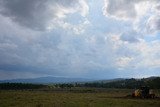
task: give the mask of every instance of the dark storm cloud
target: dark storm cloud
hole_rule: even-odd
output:
[[[14,21],[20,25],[25,26],[32,29],[37,30],[45,30],[50,26],[52,25],[52,21],[55,20],[60,17],[64,17],[66,14],[75,12],[76,11],[81,11],[80,10],[80,4],[83,9],[83,7],[81,3],[79,1],[75,0],[37,0],[1,0],[0,5],[0,14],[10,18]],[[79,10],[76,10],[76,8],[78,8]],[[79,6],[79,8],[77,7]]]
[[[4,0],[2,1],[1,2],[1,11],[0,13],[4,15],[5,16],[9,17],[14,21],[20,24],[21,25],[25,26],[38,30],[42,30],[46,28],[46,20],[51,20],[51,17],[47,17],[49,16],[43,12],[47,11],[46,0]]]

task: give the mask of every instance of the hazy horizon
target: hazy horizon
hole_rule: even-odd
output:
[[[141,78],[153,76],[160,76],[160,4],[160,0],[0,0],[0,74],[0,80],[22,78],[31,78],[51,76],[74,78],[104,79],[123,78]]]

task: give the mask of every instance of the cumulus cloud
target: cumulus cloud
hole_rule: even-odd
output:
[[[151,1],[153,2],[147,0],[145,1],[147,1],[146,4],[144,3],[146,2],[142,2],[139,4],[144,4],[144,5],[141,6],[139,5],[136,6],[139,11],[144,9],[141,8],[146,8],[146,11],[144,12],[138,12],[140,13],[139,17],[140,16],[135,22],[132,23],[134,23],[134,27],[138,32],[142,32],[146,34],[145,35],[149,34],[154,35],[158,32],[159,32],[159,17],[160,11],[159,9],[160,1],[156,0]]]
[[[105,6],[104,4],[103,10],[103,14],[108,17],[112,17],[116,19],[123,20],[139,20],[139,18],[140,18],[148,12],[146,11],[151,11],[149,10],[153,7],[151,6],[155,6],[156,3],[157,5],[158,0],[152,0],[154,1],[146,0],[118,0],[120,1],[114,0],[104,0]],[[152,5],[153,3],[154,5]]]
[[[131,19],[136,18],[137,14],[135,8],[135,3],[140,2],[137,0],[131,0],[133,1],[129,0],[117,0],[119,1],[115,0],[105,0],[105,5],[103,11],[103,13],[104,15],[113,17],[117,19]]]
[[[115,63],[121,68],[128,68],[132,69],[132,70],[136,68],[136,69],[145,68],[153,69],[158,68],[160,67],[159,62],[160,57],[158,53],[160,50],[160,42],[159,40],[155,40],[150,42],[146,42],[144,39],[140,39],[138,40],[140,41],[135,44],[128,42],[122,41],[121,39],[117,39],[115,44],[117,48],[116,49],[116,57],[117,59]]]
[[[84,20],[77,24],[73,24],[63,21],[56,21],[58,22],[55,22],[59,24],[55,27],[59,27],[64,29],[65,30],[67,31],[65,32],[69,31],[70,33],[70,31],[77,35],[82,34],[84,33],[86,28],[90,25],[90,23],[88,19],[84,19]]]
[[[160,16],[158,15],[156,16],[154,16],[150,18],[149,19],[147,23],[147,31],[151,33],[153,32],[157,32],[160,31]]]
[[[108,18],[109,17],[112,19],[119,21],[124,21],[124,23],[131,23],[132,28],[124,28],[127,30],[123,31],[123,29],[120,33],[120,39],[125,42],[135,43],[140,42],[141,38],[142,39],[150,38],[148,36],[152,35],[152,37],[158,36],[157,34],[159,33],[160,29],[160,20],[159,16],[160,12],[160,1],[158,0],[151,0],[153,1],[147,0],[118,0],[120,1],[112,0],[104,0],[103,14]],[[147,40],[151,40],[151,38]]]
[[[0,9],[0,13],[5,16],[10,18],[17,23],[23,26],[36,30],[44,30],[53,26],[52,23],[58,19],[64,18],[67,16],[65,15],[71,14],[76,12],[80,13],[84,18],[88,12],[88,8],[89,10],[87,3],[83,0],[71,0],[67,1],[63,0],[59,1],[60,0],[11,0],[13,1],[7,0],[1,0],[0,4],[1,8]]]
[[[140,54],[136,57],[136,61],[135,64],[137,68],[142,68],[155,69],[160,67],[160,65],[159,61],[160,57],[158,53],[159,53],[160,47],[160,41],[158,40],[154,40],[156,41],[153,41],[149,43],[145,41],[141,41],[138,45],[135,46],[134,50],[138,52]]]
[[[127,66],[128,67],[130,63],[133,59],[132,57],[119,57],[118,59],[117,57],[116,63],[118,68],[121,69],[125,68]]]
[[[124,41],[128,42],[133,43],[139,42],[139,38],[143,37],[141,36],[143,35],[139,34],[135,31],[129,31],[122,33],[122,35],[120,37],[121,40]]]

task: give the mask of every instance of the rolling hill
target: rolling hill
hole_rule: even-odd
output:
[[[57,83],[66,83],[79,82],[83,82],[94,81],[90,79],[80,78],[73,78],[59,77],[53,77],[49,76],[47,77],[42,77],[36,78],[22,79],[17,79],[5,80],[1,80],[0,83],[8,83],[6,82],[13,83],[35,83],[33,84],[38,83],[42,84]]]

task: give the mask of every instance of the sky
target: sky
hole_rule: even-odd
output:
[[[140,78],[152,76],[160,76],[160,0],[0,0],[0,80],[6,79],[27,78],[32,78],[48,76],[76,78],[89,78],[100,79],[123,78]]]

